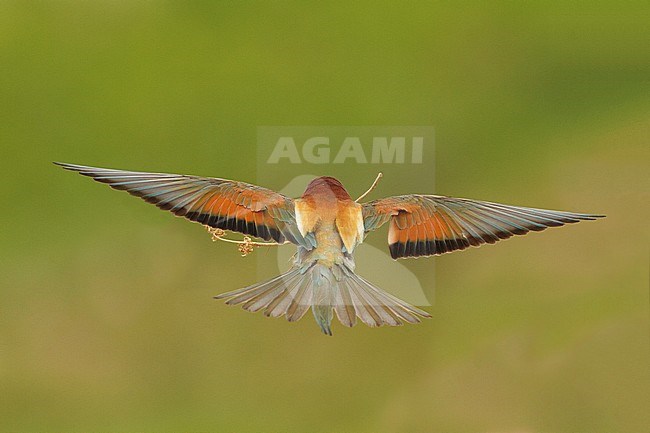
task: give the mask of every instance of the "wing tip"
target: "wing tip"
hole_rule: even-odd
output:
[[[70,169],[68,168],[74,165],[72,164],[71,164],[63,162],[56,161],[52,161],[52,164],[59,166],[65,169]]]
[[[52,161],[53,164],[62,168],[66,170],[80,172],[84,170],[85,169],[89,169],[93,167],[90,167],[81,165],[62,162],[56,161]]]

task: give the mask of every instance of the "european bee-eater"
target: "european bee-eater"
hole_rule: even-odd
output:
[[[269,280],[216,296],[231,305],[242,304],[244,309],[254,312],[263,310],[266,316],[276,317],[284,315],[290,321],[298,321],[310,307],[317,322],[324,334],[332,335],[331,323],[334,312],[343,325],[350,327],[355,325],[357,317],[368,326],[399,325],[403,322],[416,323],[423,317],[431,317],[428,313],[402,301],[355,274],[354,251],[368,233],[389,222],[388,239],[389,249],[392,259],[437,255],[497,241],[530,232],[601,217],[597,215],[527,208],[474,200],[434,195],[406,195],[390,197],[361,204],[354,201],[341,183],[333,177],[320,177],[311,181],[300,198],[293,199],[268,189],[243,182],[195,176],[115,170],[60,163],[55,163],[66,169],[78,172],[119,190],[124,190],[174,214],[213,228],[233,231],[279,243],[290,242],[298,247],[292,268],[286,272]]]

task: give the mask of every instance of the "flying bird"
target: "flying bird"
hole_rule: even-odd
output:
[[[416,323],[430,314],[397,298],[355,273],[354,251],[369,233],[388,223],[388,249],[393,259],[439,255],[480,245],[548,228],[603,217],[598,215],[529,208],[447,196],[410,194],[385,198],[360,204],[353,200],[340,181],[332,177],[319,177],[312,180],[301,197],[293,199],[266,188],[242,182],[210,177],[116,170],[61,163],[54,163],[66,169],[77,172],[119,190],[123,190],[176,215],[215,229],[228,230],[278,243],[292,243],[298,248],[293,264],[288,271],[271,279],[216,296],[230,305],[242,304],[244,309],[252,312],[263,311],[267,317],[286,316],[289,322],[298,321],[310,308],[323,334],[332,335],[331,324],[334,314],[344,326],[351,327],[359,320],[371,327],[400,325],[405,322]]]

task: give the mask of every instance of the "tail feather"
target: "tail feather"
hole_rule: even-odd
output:
[[[256,312],[261,310],[267,307],[269,303],[279,295],[284,288],[282,284],[275,286],[271,287],[264,291],[247,300],[242,306],[245,310],[252,312]]]
[[[287,320],[290,322],[296,321],[303,317],[312,304],[313,289],[307,277],[302,279],[294,295],[293,293],[291,302],[287,308],[286,313]]]
[[[334,310],[339,320],[344,326],[353,327],[356,323],[356,319],[357,315],[350,291],[348,290],[342,290],[338,284],[337,287],[335,301]]]
[[[376,295],[379,300],[380,304],[386,307],[406,321],[410,323],[419,323],[420,321],[419,316],[427,318],[431,318],[431,315],[425,311],[415,307],[382,290],[361,277],[355,274],[355,277],[359,279],[364,284]]]
[[[217,299],[227,299],[226,303],[230,305],[242,304],[243,308],[252,312],[263,310],[266,316],[274,317],[285,316],[290,323],[303,317],[310,307],[317,322],[323,333],[331,335],[331,323],[334,313],[344,326],[351,327],[356,324],[357,318],[370,327],[378,327],[383,325],[398,326],[404,322],[413,323],[420,323],[420,317],[431,317],[428,313],[394,297],[356,274],[345,265],[336,265],[332,267],[314,262],[295,266],[285,273],[263,282],[216,296]]]
[[[284,282],[279,294],[269,302],[264,311],[264,315],[268,317],[279,317],[285,314],[293,299],[293,295],[301,283],[303,278],[298,271],[297,274]]]
[[[366,323],[370,326],[381,326],[383,323],[391,326],[398,326],[402,324],[398,319],[389,306],[383,303],[372,290],[372,287],[366,284],[361,279],[353,277],[349,279],[355,282],[356,287],[356,291],[359,295],[360,301],[372,316],[374,323]]]
[[[311,273],[311,284],[314,292],[312,302],[312,311],[316,321],[324,334],[332,336],[331,325],[334,294],[332,289],[336,286],[336,279],[330,267],[320,264],[316,264]]]
[[[352,284],[347,287],[351,295],[352,301],[359,319],[368,326],[372,327],[376,327],[380,326],[382,322],[381,319],[371,303],[367,302],[358,290],[358,286]]]
[[[269,280],[239,289],[221,294],[214,297],[216,299],[229,299],[225,302],[229,305],[235,305],[250,299],[262,293],[265,293],[269,287],[274,287],[273,283],[275,283],[279,280],[287,278],[292,271],[277,276]]]

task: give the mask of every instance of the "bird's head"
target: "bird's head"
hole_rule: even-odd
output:
[[[339,200],[350,200],[351,197],[339,180],[332,177],[326,176],[313,179],[308,185],[303,194],[303,198],[310,197],[334,197]]]

